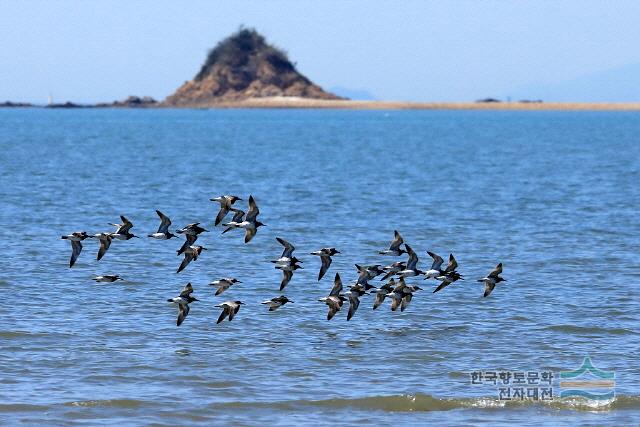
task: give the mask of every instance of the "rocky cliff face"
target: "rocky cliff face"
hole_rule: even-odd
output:
[[[284,52],[268,44],[262,35],[251,29],[242,29],[221,42],[209,52],[207,59],[194,79],[186,82],[165,100],[165,104],[173,106],[204,106],[220,102],[237,101],[252,98],[287,96],[320,99],[343,99],[335,95],[325,91],[297,71]]]

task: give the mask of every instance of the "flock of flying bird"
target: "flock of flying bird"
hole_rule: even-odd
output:
[[[424,280],[430,279],[440,281],[433,294],[459,280],[464,280],[463,276],[457,272],[458,264],[453,254],[449,255],[448,263],[443,270],[444,259],[435,253],[427,251],[432,260],[430,269],[423,271],[417,268],[419,260],[415,251],[404,240],[398,231],[394,231],[394,238],[387,250],[379,251],[379,255],[396,256],[407,255],[408,260],[395,262],[388,265],[356,265],[358,277],[355,283],[349,286],[349,291],[344,293],[340,274],[336,272],[331,292],[318,300],[328,305],[327,320],[331,320],[347,300],[349,304],[347,320],[352,319],[360,304],[360,298],[367,294],[375,295],[373,309],[380,307],[386,299],[391,299],[391,311],[406,310],[415,292],[422,290],[419,286],[407,284],[406,279],[424,276]],[[256,219],[260,210],[251,194],[248,200],[248,209],[246,213],[232,205],[243,199],[231,194],[209,199],[221,205],[215,220],[215,226],[224,225],[223,234],[235,229],[243,229],[245,233],[244,242],[249,243],[256,235],[258,228],[265,225]],[[76,232],[60,237],[71,242],[72,252],[69,266],[73,267],[83,248],[82,241],[88,238],[97,239],[100,244],[96,260],[101,260],[114,240],[128,240],[139,237],[130,232],[134,224],[125,217],[120,215],[122,224],[108,223],[116,228],[115,232],[103,232],[91,235],[85,232]],[[208,231],[198,223],[193,223],[175,231],[186,239],[176,254],[184,257],[177,270],[178,274],[199,257],[206,248],[195,243],[201,233]],[[302,262],[293,255],[295,247],[283,238],[275,237],[284,249],[281,256],[272,262],[283,274],[279,290],[283,291]],[[189,313],[191,303],[199,300],[192,296],[194,290],[189,282],[176,297],[166,300],[178,306],[177,326],[180,326]],[[332,256],[340,253],[336,248],[327,247],[309,254],[320,257],[321,267],[318,276],[318,282],[324,277],[332,262]],[[477,281],[484,283],[484,298],[494,290],[496,284],[506,280],[501,277],[503,263],[499,263],[489,274]],[[159,240],[168,240],[178,236],[170,231],[171,219],[156,209],[160,222],[157,232],[147,236]],[[238,300],[230,300],[214,306],[222,309],[217,324],[228,318],[231,322],[244,303]],[[242,281],[231,276],[208,283],[216,288],[215,297]],[[292,301],[283,295],[262,302],[271,312]],[[124,279],[117,275],[101,275],[92,279],[98,282],[113,282]],[[377,286],[368,283],[380,275],[383,285]],[[234,213],[230,222],[222,223],[230,211]]]

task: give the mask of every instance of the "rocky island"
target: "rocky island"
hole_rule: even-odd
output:
[[[283,51],[267,43],[264,37],[253,29],[240,29],[239,31],[222,41],[210,51],[200,70],[194,78],[186,82],[163,102],[164,106],[183,107],[214,107],[222,104],[254,99],[280,97],[302,98],[320,100],[337,100],[344,99],[324,90],[299,72]]]

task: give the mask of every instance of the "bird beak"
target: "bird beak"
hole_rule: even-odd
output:
[[[288,302],[290,303],[294,303],[294,301],[289,300]]]
[[[195,298],[193,298],[193,301],[201,301]]]

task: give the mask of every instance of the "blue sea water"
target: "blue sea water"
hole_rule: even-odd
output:
[[[0,111],[0,305],[0,418],[3,424],[61,425],[298,424],[575,425],[630,425],[640,423],[640,369],[638,365],[640,302],[640,114],[628,112],[384,111],[257,110],[80,110],[4,109]],[[400,259],[376,254],[388,245],[396,228],[417,252],[423,269],[429,266],[428,249],[445,257],[454,252],[466,278],[433,295],[434,281],[412,280],[423,288],[405,312],[390,312],[388,304],[373,312],[371,296],[364,296],[356,316],[347,323],[346,308],[331,321],[326,321],[326,307],[317,299],[329,293],[335,271],[348,283],[356,279],[355,264],[386,264]],[[615,398],[602,402],[571,400],[508,402],[500,399],[496,385],[471,385],[471,371],[560,372],[578,369],[587,355],[598,369],[615,372]],[[114,242],[102,261],[96,262],[97,243],[87,239],[77,264],[69,269],[70,245],[59,236],[78,230],[108,232],[122,213],[134,222],[133,232],[145,237],[159,226],[155,208],[170,216],[176,228],[198,221],[210,230],[197,241],[210,249],[178,275],[180,240],[158,241],[145,238]],[[208,200],[221,194],[254,195],[266,225],[249,244],[243,244],[241,231],[224,234],[212,224],[218,205]],[[284,293],[296,303],[270,313],[260,302],[278,295],[281,275],[269,261],[282,253],[276,235],[293,242],[303,263]],[[182,326],[175,327],[177,309],[166,302],[191,281],[198,299]],[[307,253],[327,245],[340,250],[324,280],[317,282],[319,260]],[[482,298],[483,285],[476,282],[499,262],[503,262],[505,279],[488,298]],[[246,302],[234,321],[215,324],[219,311],[213,306],[229,298]],[[244,282],[215,297],[209,281],[231,275]],[[90,279],[97,274],[120,274],[125,282],[95,283]],[[557,377],[553,380],[554,397],[562,391]]]

